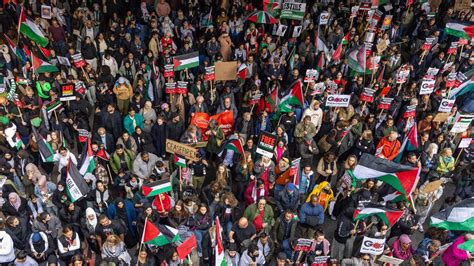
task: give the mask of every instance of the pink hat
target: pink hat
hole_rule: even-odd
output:
[[[404,234],[402,234],[399,238],[400,242],[404,244],[408,244],[412,243],[412,241],[408,235]]]

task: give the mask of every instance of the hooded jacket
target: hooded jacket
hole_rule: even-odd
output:
[[[0,231],[0,263],[6,263],[11,262],[16,259],[15,258],[15,250],[12,238],[4,231]]]

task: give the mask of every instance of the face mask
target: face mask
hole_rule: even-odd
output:
[[[62,192],[64,189],[65,188],[59,188],[58,186],[57,190],[58,188],[58,191]]]

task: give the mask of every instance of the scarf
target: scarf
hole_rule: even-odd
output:
[[[95,229],[98,222],[97,217],[97,215],[94,210],[90,207],[89,206],[86,210],[86,217],[88,228],[90,225],[91,229]],[[87,217],[90,215],[94,214],[94,218],[91,220]]]
[[[12,192],[8,195],[9,201],[9,202],[16,210],[17,211],[18,211],[21,205],[21,200],[18,194],[14,192]],[[14,204],[9,200],[12,198],[16,198],[16,202]]]

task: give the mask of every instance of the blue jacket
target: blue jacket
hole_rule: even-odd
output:
[[[324,223],[324,211],[323,207],[319,204],[315,206],[313,206],[311,202],[307,202],[302,205],[299,215],[300,222],[304,224],[308,224],[310,218],[311,220],[319,217],[319,222],[316,223],[320,225]]]

